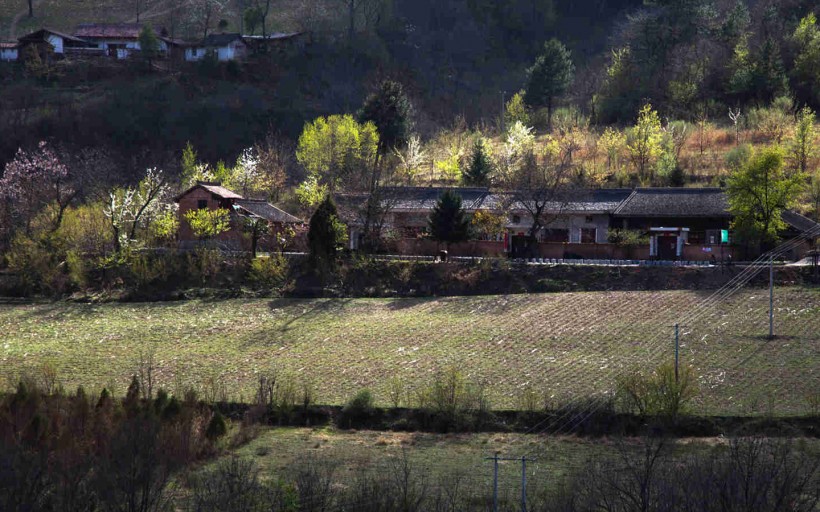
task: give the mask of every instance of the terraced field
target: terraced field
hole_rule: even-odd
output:
[[[789,288],[778,290],[775,305],[777,338],[767,340],[768,295],[762,290],[747,290],[703,308],[700,317],[692,315],[708,294],[682,291],[652,292],[612,292],[418,299],[231,300],[133,304],[87,304],[65,303],[0,305],[0,371],[12,382],[23,372],[34,372],[45,363],[55,366],[66,388],[82,384],[94,390],[108,385],[121,393],[138,367],[139,354],[154,353],[158,383],[173,390],[191,384],[205,391],[221,382],[232,399],[251,399],[260,373],[275,367],[315,386],[320,403],[342,403],[361,388],[371,388],[380,403],[388,405],[391,387],[399,382],[408,396],[438,369],[455,365],[473,380],[486,384],[493,407],[518,407],[525,389],[534,390],[555,404],[613,390],[617,375],[673,360],[673,324],[683,317],[689,318],[681,330],[681,362],[692,365],[699,377],[701,390],[694,412],[706,414],[805,414],[820,392],[820,289]]]

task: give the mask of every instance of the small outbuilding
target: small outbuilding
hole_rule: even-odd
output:
[[[223,248],[237,250],[250,250],[253,242],[244,230],[244,218],[262,219],[268,223],[268,237],[259,241],[261,250],[271,249],[276,246],[275,235],[283,231],[289,226],[302,225],[302,220],[263,200],[247,199],[215,182],[196,182],[198,183],[174,198],[179,206],[179,242],[182,247],[195,245],[198,241],[185,217],[189,211],[199,209],[227,209],[231,215],[230,229],[216,237],[214,241]]]
[[[208,55],[213,55],[218,61],[223,62],[235,60],[242,60],[246,58],[249,52],[249,47],[240,33],[221,33],[219,34],[211,34],[198,43],[190,45],[185,51],[185,60],[192,62],[203,60]]]

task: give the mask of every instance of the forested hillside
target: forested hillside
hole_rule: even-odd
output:
[[[307,219],[327,192],[375,194],[382,185],[467,185],[535,192],[550,198],[558,188],[731,185],[732,177],[752,176],[763,164],[789,192],[777,208],[794,208],[814,217],[820,212],[820,190],[815,113],[820,104],[820,38],[815,1],[659,0],[650,1],[472,0],[393,2],[386,0],[327,0],[307,2],[248,0],[222,4],[204,19],[198,0],[166,6],[138,2],[88,10],[69,10],[63,1],[34,2],[34,19],[16,18],[31,29],[41,19],[66,30],[87,19],[134,20],[136,10],[159,31],[191,39],[219,30],[269,34],[275,31],[306,31],[300,42],[239,61],[161,62],[156,67],[138,56],[128,61],[39,59],[0,66],[0,162],[9,227],[0,233],[0,245],[7,246],[16,228],[30,230],[35,214],[57,200],[56,227],[76,204],[90,204],[101,219],[109,192],[157,175],[144,170],[161,169],[163,188],[178,192],[197,179],[215,180],[276,202]],[[55,180],[53,189],[21,206],[23,170],[36,168]],[[38,158],[60,164],[42,169],[29,162]],[[150,233],[143,218],[131,234]],[[366,222],[383,214],[367,210]],[[480,229],[492,237],[493,222]]]

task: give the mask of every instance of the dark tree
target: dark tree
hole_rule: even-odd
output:
[[[382,170],[381,162],[391,149],[400,148],[406,145],[409,139],[411,128],[411,105],[400,83],[392,81],[384,81],[376,92],[370,95],[366,100],[359,114],[360,123],[372,122],[376,127],[379,137],[376,157],[369,180],[368,187],[370,197],[365,206],[363,231],[365,236],[365,248],[372,249],[377,243],[378,234],[374,230],[374,225],[378,223],[378,218],[383,215],[382,203],[378,192],[381,186]]]
[[[343,243],[346,236],[345,227],[337,217],[337,208],[332,198],[328,196],[321,202],[312,216],[309,224],[308,239],[310,258],[314,266],[321,270],[327,270],[335,265],[338,247]]]
[[[465,185],[480,186],[485,186],[489,185],[490,177],[493,171],[493,165],[483,140],[479,137],[474,144],[470,163],[463,174],[462,179]]]
[[[376,92],[370,95],[366,100],[359,114],[359,121],[363,123],[368,121],[373,122],[377,129],[379,136],[379,154],[383,157],[390,149],[404,147],[409,139],[411,128],[411,104],[405,93],[402,85],[394,81],[384,81]]]
[[[462,206],[462,200],[461,196],[451,190],[447,190],[441,195],[428,220],[428,225],[432,238],[438,241],[446,244],[462,242],[468,240],[469,226],[469,221]]]
[[[553,39],[545,43],[544,51],[536,60],[534,66],[528,70],[529,77],[525,89],[525,101],[528,106],[535,108],[547,107],[548,111],[548,126],[551,130],[551,122],[554,104],[555,100],[566,92],[573,80],[575,70],[570,51],[557,39]]]
[[[788,91],[788,81],[781,55],[780,47],[774,39],[768,38],[763,44],[760,49],[752,75],[751,84],[753,89],[756,93],[759,100],[766,102],[770,102],[775,98]]]

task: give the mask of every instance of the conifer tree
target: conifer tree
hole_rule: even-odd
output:
[[[430,215],[428,222],[429,230],[433,239],[446,244],[462,242],[468,240],[469,228],[469,223],[462,205],[462,197],[449,189],[442,194]]]
[[[465,185],[480,186],[488,186],[493,169],[493,165],[483,139],[477,138],[474,144],[470,163],[462,175],[462,179]]]

